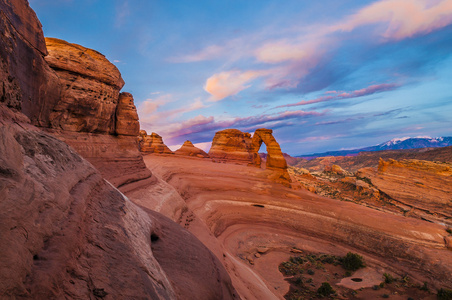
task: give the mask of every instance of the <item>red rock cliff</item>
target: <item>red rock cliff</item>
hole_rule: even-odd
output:
[[[1,53],[0,78],[1,94],[0,113],[0,298],[7,299],[238,299],[224,268],[215,256],[187,231],[157,213],[140,209],[102,178],[101,174],[71,147],[38,128],[31,125],[29,120],[20,110],[24,111],[36,124],[50,116],[50,111],[41,110],[47,107],[41,95],[51,95],[44,90],[55,86],[47,81],[50,70],[45,67],[39,49],[43,47],[42,32],[36,17],[25,0],[0,0]],[[30,61],[35,61],[37,67],[30,66]]]
[[[150,171],[145,167],[136,138],[139,132],[138,116],[133,101],[133,96],[128,93],[119,93],[124,82],[118,69],[98,52],[76,44],[72,44],[62,40],[51,38],[45,38],[49,54],[45,59],[57,74],[61,88],[61,93],[59,99],[50,115],[50,123],[48,131],[75,148],[83,157],[87,159],[115,186],[127,189],[126,185],[133,183],[137,185],[142,181],[151,177]]]

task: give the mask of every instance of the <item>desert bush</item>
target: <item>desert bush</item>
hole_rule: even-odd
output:
[[[361,268],[365,267],[363,257],[358,254],[350,252],[348,252],[346,256],[342,258],[342,266],[347,270],[351,271],[355,271]]]
[[[317,292],[319,296],[324,297],[328,296],[335,293],[335,291],[328,282],[323,282],[321,286],[318,288]]]
[[[447,289],[443,288],[441,288],[437,293],[437,299],[442,300],[452,300],[452,290]]]
[[[395,279],[392,275],[388,273],[384,273],[383,275],[384,279],[384,282],[388,284],[389,284],[395,281]]]

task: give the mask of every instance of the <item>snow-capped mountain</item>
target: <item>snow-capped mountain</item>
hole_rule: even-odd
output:
[[[440,137],[434,138],[426,136],[419,136],[411,138],[412,137],[395,138],[391,140],[381,144],[371,147],[360,149],[363,151],[371,151],[388,150],[411,149],[417,148],[438,147],[452,146],[452,137]]]
[[[297,157],[312,158],[326,156],[343,156],[356,154],[363,151],[371,151],[394,150],[408,149],[423,148],[430,148],[452,146],[452,137],[438,137],[434,138],[426,136],[420,136],[416,137],[411,137],[395,138],[388,141],[384,143],[374,146],[357,149],[332,151],[321,153],[317,153],[309,155],[301,155]]]

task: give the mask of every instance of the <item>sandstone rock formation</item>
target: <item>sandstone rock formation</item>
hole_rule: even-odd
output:
[[[236,129],[225,129],[216,133],[213,139],[211,147],[208,154],[214,161],[235,163],[248,165],[253,162],[254,157],[252,153],[252,145],[251,134],[242,132]]]
[[[3,0],[0,3],[0,83],[0,101],[8,106],[22,111],[36,125],[45,126],[49,124],[49,116],[59,97],[59,86],[56,74],[51,70],[43,58],[47,53],[41,25],[34,11],[30,9],[27,1]]]
[[[35,121],[44,120],[49,112],[29,110],[37,107],[24,105],[30,98],[40,102],[40,92],[35,89],[36,84],[47,78],[47,69],[28,69],[30,60],[34,60],[39,67],[40,62],[34,51],[41,46],[33,40],[42,36],[36,17],[25,0],[0,0],[0,17],[2,29],[2,42],[10,38],[9,43],[1,43],[0,85],[3,89],[0,106],[0,299],[65,299],[238,299],[226,272],[220,262],[191,234],[157,213],[140,209],[104,179],[95,168],[68,145],[29,123],[29,119],[18,110],[22,109]],[[44,82],[39,88],[49,87]],[[26,69],[28,74],[17,72]],[[18,61],[16,55],[24,55]]]
[[[444,163],[436,163],[427,161],[415,160],[406,160],[398,161],[390,159],[388,161],[380,160],[378,170],[371,168],[365,168],[358,171],[356,176],[370,179],[371,183],[378,189],[409,208],[419,209],[446,219],[452,218],[452,164]]]
[[[124,83],[119,70],[99,52],[55,38],[45,38],[49,54],[45,59],[57,74],[61,88],[61,94],[49,117],[50,121],[48,131],[76,149],[78,153],[91,162],[112,184],[124,190],[129,183],[140,184],[145,184],[152,174],[145,166],[138,148],[136,137],[139,132],[138,116],[133,101],[132,95],[128,93],[119,93]]]
[[[45,59],[58,75],[62,88],[60,100],[53,110],[51,117],[51,127],[68,131],[115,134],[115,115],[118,104],[119,90],[125,85],[118,69],[99,52],[55,38],[46,38],[46,43],[49,54]]]
[[[121,92],[119,96],[118,104],[116,108],[115,117],[116,115],[115,133],[118,135],[134,136],[134,137],[138,136],[140,127],[138,120],[138,116],[136,108],[134,104],[134,100],[132,94],[124,92]]]
[[[3,119],[0,123],[0,200],[0,229],[2,233],[0,237],[0,295],[4,298],[39,299],[55,299],[59,298],[86,299],[100,297],[144,299],[201,299],[205,297],[212,299],[236,299],[234,289],[226,272],[220,262],[195,238],[179,226],[155,212],[144,212],[103,179],[99,173],[70,147],[57,139],[28,125],[8,122]]]
[[[156,133],[152,132],[151,135],[147,135],[147,131],[142,130],[138,133],[140,134],[139,139],[139,143],[140,151],[144,154],[156,153],[165,154],[174,154],[164,143],[162,137]]]
[[[143,158],[156,177],[164,180],[178,191],[193,214],[185,214],[180,221],[221,259],[232,278],[234,285],[243,299],[281,299],[288,290],[288,284],[277,270],[279,265],[296,251],[323,253],[344,256],[348,251],[357,252],[364,257],[369,266],[378,266],[381,279],[385,272],[395,273],[398,278],[408,273],[411,281],[422,284],[425,280],[431,288],[452,287],[452,280],[449,275],[452,270],[452,252],[447,249],[450,240],[445,226],[367,207],[347,201],[341,201],[316,195],[304,190],[290,189],[267,178],[266,170],[237,164],[220,164],[205,160],[196,160],[181,156],[149,156]],[[363,180],[349,183],[362,187],[361,193],[372,193],[372,187]],[[150,206],[158,204],[148,200]],[[142,203],[146,203],[146,198],[142,197]],[[321,284],[314,281],[316,288]]]
[[[217,132],[214,137],[209,153],[210,157],[215,161],[222,162],[231,162],[239,164],[252,165],[259,167],[261,166],[261,159],[259,153],[260,148],[263,142],[267,147],[266,168],[275,172],[270,176],[275,180],[288,185],[291,181],[290,177],[287,171],[287,164],[279,145],[272,134],[272,130],[263,128],[256,130],[252,138],[249,133],[244,133],[236,129],[228,129]]]
[[[209,158],[209,155],[204,151],[194,146],[191,141],[188,140],[184,142],[184,144],[179,149],[175,151],[176,156],[177,155],[192,156],[202,158]]]

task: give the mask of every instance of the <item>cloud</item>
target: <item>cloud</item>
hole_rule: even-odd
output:
[[[384,26],[377,28],[381,31],[380,35],[389,40],[399,40],[412,37],[421,34],[427,34],[433,31],[444,27],[452,23],[452,2],[449,0],[436,1],[428,0],[382,0],[369,5],[350,17],[342,23],[331,27],[331,30],[351,31],[358,27],[380,23]]]
[[[365,88],[349,92],[337,91],[329,91],[325,92],[326,95],[310,100],[303,100],[299,102],[295,103],[278,106],[276,108],[290,107],[307,105],[322,102],[360,97],[382,92],[394,90],[400,86],[396,84],[378,84],[376,85],[372,85]]]
[[[188,105],[182,106],[179,108],[163,111],[159,111],[159,108],[164,105],[175,101],[173,95],[169,94],[165,94],[157,97],[153,99],[147,99],[146,101],[142,102],[138,109],[139,116],[141,121],[149,123],[164,123],[175,118],[184,114],[190,112],[206,107],[202,101],[199,97],[195,99]]]
[[[129,1],[124,1],[116,5],[116,12],[115,23],[115,27],[122,27],[126,21],[130,16],[130,10]]]
[[[172,57],[168,59],[168,61],[176,63],[186,63],[203,61],[210,60],[214,59],[220,56],[225,54],[226,50],[225,47],[223,47],[216,45],[210,45],[198,52],[197,52],[190,54],[177,57]]]
[[[251,46],[247,46],[247,52],[243,56],[253,55],[257,63],[267,65],[265,86],[267,90],[280,89],[296,89],[304,92],[317,90],[327,87],[334,80],[343,79],[349,73],[356,71],[355,67],[347,69],[343,64],[337,66],[341,71],[327,69],[328,62],[340,48],[353,46],[360,39],[371,39],[374,44],[396,41],[420,35],[424,35],[452,24],[452,1],[448,0],[380,0],[370,4],[339,21],[324,25],[312,26],[308,31],[306,27],[295,29],[290,38],[285,38],[268,42],[264,39],[254,42],[254,50],[249,50]],[[209,78],[205,88],[212,96],[211,101],[218,101],[229,96],[235,95],[251,86],[252,80],[263,75],[248,72],[224,71]],[[221,48],[217,46],[210,46],[189,59],[204,59],[216,55],[236,55],[237,50],[233,48]],[[355,35],[347,33],[366,26],[373,26]],[[379,39],[374,37],[384,37]]]
[[[250,87],[249,82],[259,77],[264,76],[268,73],[265,71],[241,71],[236,70],[232,71],[228,71],[215,74],[206,80],[204,88],[211,96],[210,101],[216,102],[221,100],[227,97],[232,96],[237,94],[241,91]]]
[[[273,129],[288,126],[292,126],[294,120],[301,122],[306,118],[323,116],[326,112],[308,111],[296,110],[298,111],[286,111],[277,113],[246,117],[240,117],[217,120],[212,116],[207,117],[202,115],[199,115],[186,121],[160,124],[152,124],[145,122],[141,123],[143,129],[156,132],[165,138],[172,145],[177,145],[188,139],[195,143],[211,141],[216,131],[228,128],[235,128],[246,131],[252,131],[258,128],[267,126]]]

